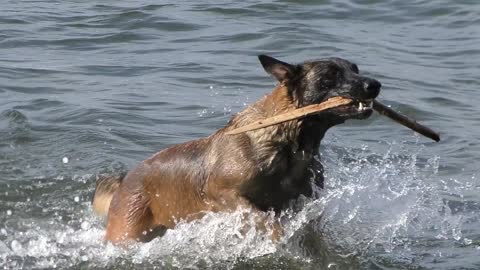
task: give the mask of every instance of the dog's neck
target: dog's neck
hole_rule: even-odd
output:
[[[272,92],[266,95],[255,103],[247,107],[242,111],[233,116],[227,128],[229,130],[244,126],[252,123],[256,121],[262,120],[288,111],[296,109],[298,105],[297,101],[293,99],[289,93],[288,94],[289,89],[283,85],[278,85]],[[290,136],[296,136],[296,134],[285,134],[280,131],[283,131],[296,132],[301,121],[299,120],[294,120],[275,125],[252,131],[247,132],[248,136],[262,138],[265,140],[285,140],[294,139]]]
[[[318,153],[320,142],[328,128],[332,126],[326,118],[324,119],[315,116],[302,119],[298,119],[271,126],[256,130],[250,131],[245,133],[250,139],[253,149],[257,155],[259,160],[265,160],[268,164],[273,157],[272,150],[284,151],[287,150],[295,153],[299,153],[300,158],[310,159]],[[299,105],[299,101],[289,93],[289,89],[284,85],[278,85],[272,92],[237,114],[233,117],[226,129],[230,130],[292,110],[297,109]]]
[[[249,124],[254,121],[263,119],[291,110],[298,108],[298,103],[289,93],[289,89],[282,84],[278,84],[272,91],[272,92],[266,95],[255,103],[249,106],[242,111],[235,115],[232,119],[236,124],[237,126],[241,126]]]

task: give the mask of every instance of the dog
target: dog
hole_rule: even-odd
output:
[[[259,213],[272,210],[277,214],[289,206],[290,202],[302,195],[309,197],[314,196],[315,187],[323,188],[323,168],[319,162],[319,148],[321,140],[328,129],[349,119],[366,119],[372,114],[372,102],[379,94],[381,83],[374,79],[360,75],[357,65],[341,58],[327,58],[295,64],[290,64],[265,55],[259,55],[259,60],[266,72],[272,75],[279,82],[272,92],[233,116],[226,126],[207,137],[172,146],[153,155],[125,175],[102,177],[98,180],[93,200],[93,209],[101,215],[107,215],[107,222],[105,239],[115,244],[131,241],[147,242],[173,228],[179,220],[189,221],[199,218],[206,212],[233,211],[239,207],[245,207]],[[351,98],[355,103],[331,109],[322,113],[252,131],[231,135],[224,134],[236,128],[285,112],[305,106],[319,103],[336,96]]]

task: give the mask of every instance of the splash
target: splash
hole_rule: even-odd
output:
[[[68,268],[86,265],[90,267],[110,267],[114,266],[160,268],[194,268],[221,265],[226,268],[232,268],[239,259],[251,259],[275,252],[277,247],[272,241],[270,236],[271,230],[258,230],[256,224],[256,216],[246,209],[240,209],[231,213],[207,213],[202,219],[188,223],[181,221],[174,230],[170,230],[162,237],[147,243],[134,245],[126,249],[114,246],[103,241],[104,227],[103,221],[92,215],[88,209],[88,202],[83,202],[84,216],[78,220],[71,220],[67,225],[61,224],[61,218],[55,221],[30,223],[27,230],[22,228],[17,231],[6,230],[2,231],[6,239],[0,243],[0,261],[6,268],[16,268],[25,266],[41,268]],[[269,220],[273,223],[273,215]]]
[[[326,248],[336,251],[333,257],[331,253],[321,259],[336,263],[347,257],[356,256],[360,265],[374,261],[388,261],[387,265],[422,263],[418,254],[425,254],[433,258],[442,255],[437,251],[446,246],[471,244],[472,240],[462,235],[462,227],[468,214],[462,211],[467,203],[462,196],[463,190],[452,186],[464,186],[463,181],[442,178],[440,172],[440,156],[425,157],[425,148],[420,145],[399,144],[394,142],[386,145],[385,149],[374,151],[369,149],[368,145],[364,145],[359,149],[347,149],[332,145],[322,153],[326,169],[326,189],[320,192],[320,198],[307,203],[301,212],[288,222],[290,232],[307,231],[308,226],[312,227],[315,235],[323,238],[324,243],[309,248],[313,249]],[[301,247],[301,254],[305,254],[305,241],[290,241]],[[298,253],[298,247],[290,247]]]

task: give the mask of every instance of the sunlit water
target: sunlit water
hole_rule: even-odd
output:
[[[480,83],[480,4],[475,1],[347,1],[245,1],[237,3],[163,2],[154,1],[107,3],[80,1],[5,1],[0,10],[0,264],[6,269],[31,268],[122,268],[279,269],[480,269],[480,182],[478,178],[480,155],[480,111],[476,97]],[[301,198],[299,212],[287,211],[280,217],[286,232],[279,243],[273,243],[266,231],[257,231],[254,225],[255,216],[243,208],[231,213],[211,213],[193,223],[182,223],[163,237],[125,250],[103,242],[104,220],[93,215],[90,205],[96,174],[130,168],[153,153],[169,145],[205,136],[224,125],[233,114],[271,90],[273,82],[260,67],[255,56],[264,52],[291,62],[329,56],[343,57],[358,64],[362,72],[380,80],[384,86],[379,99],[441,132],[442,142],[434,143],[378,115],[364,121],[352,121],[329,131],[320,150],[326,170],[326,186],[318,200]]]

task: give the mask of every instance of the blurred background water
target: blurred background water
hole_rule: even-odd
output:
[[[473,0],[451,1],[350,0],[217,1],[21,1],[3,0],[0,9],[0,265],[7,269],[32,268],[130,268],[342,269],[480,269],[480,181],[478,176],[480,156],[480,109],[477,96],[480,83],[480,2]],[[326,170],[327,183],[321,199],[305,202],[304,210],[296,215],[285,213],[285,226],[288,232],[280,245],[272,244],[265,235],[252,229],[245,236],[239,236],[238,229],[245,221],[241,210],[233,214],[211,214],[200,220],[186,224],[147,244],[124,250],[103,243],[104,222],[92,214],[90,204],[96,174],[130,168],[153,153],[170,145],[205,136],[224,125],[233,114],[271,90],[275,83],[258,64],[256,55],[264,53],[291,62],[300,62],[307,59],[335,56],[357,63],[362,73],[375,77],[384,84],[379,100],[441,132],[442,142],[434,143],[377,114],[365,121],[350,121],[329,131],[320,150]]]

